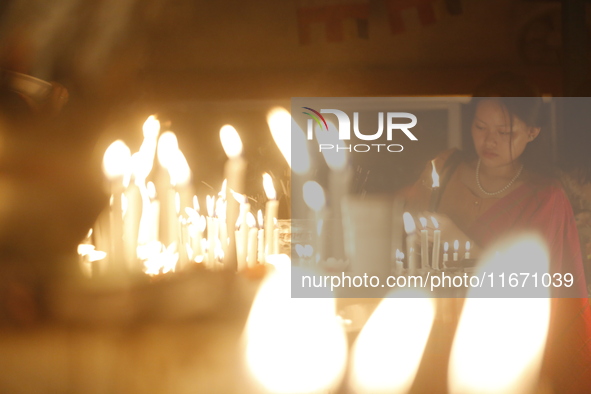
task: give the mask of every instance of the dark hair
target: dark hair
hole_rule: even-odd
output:
[[[471,127],[478,105],[485,100],[496,100],[508,114],[512,126],[514,115],[528,126],[541,128],[539,135],[532,141],[528,143],[526,149],[520,157],[525,169],[547,176],[554,176],[554,171],[548,133],[545,129],[547,125],[545,106],[542,99],[534,87],[526,82],[524,78],[513,74],[503,73],[488,79],[475,90],[467,112],[468,116],[465,120],[464,137],[465,152],[468,158],[475,158],[476,154],[471,133]]]

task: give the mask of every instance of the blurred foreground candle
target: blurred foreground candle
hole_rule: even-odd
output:
[[[224,176],[227,181],[226,194],[224,198],[227,204],[226,219],[226,226],[228,230],[233,230],[239,215],[240,207],[238,202],[230,196],[230,190],[239,193],[244,193],[244,179],[247,163],[242,157],[243,146],[240,137],[235,128],[230,125],[224,125],[220,130],[220,139],[224,150],[228,158],[224,168]],[[225,264],[227,268],[236,269],[236,243],[234,231],[228,231],[229,239],[229,243],[226,249],[227,253]]]
[[[535,289],[537,298],[489,298],[490,294],[479,294],[485,290],[478,288],[470,288],[457,329],[450,358],[449,377],[449,393],[531,393],[538,392],[539,376],[547,335],[550,316],[550,291],[544,286]],[[549,268],[548,254],[540,238],[522,235],[498,253],[483,259],[483,263],[475,275],[479,276],[489,272],[503,273],[512,271],[525,272],[547,273]]]
[[[315,181],[307,181],[303,187],[303,192],[304,200],[307,205],[313,212],[313,221],[312,219],[313,226],[314,242],[313,246],[315,253],[315,262],[317,263],[325,258],[323,224],[324,226],[324,212],[323,212],[326,202],[324,191],[322,187]]]
[[[110,190],[111,194],[110,203],[110,227],[111,249],[109,255],[109,271],[116,273],[125,271],[126,269],[123,239],[123,215],[122,196],[126,186],[125,182],[129,183],[131,153],[126,144],[122,140],[117,140],[110,145],[105,152],[103,159],[103,171],[110,184]]]
[[[427,222],[426,218],[422,217],[418,219],[422,227],[420,234],[421,250],[421,265],[422,269],[428,269],[429,265],[428,250],[428,239],[427,226]]]
[[[355,393],[377,394],[382,393],[408,393],[412,385],[426,346],[435,316],[435,306],[433,300],[409,290],[406,296],[399,294],[394,298],[385,298],[370,317],[360,333],[353,347],[351,361],[351,367],[350,386]]]
[[[285,255],[269,255],[269,263],[275,266],[276,270],[266,277],[259,289],[251,309],[244,333],[246,365],[255,381],[252,385],[258,385],[254,392],[261,393],[320,393],[333,392],[339,385],[345,371],[347,354],[347,340],[343,329],[335,314],[335,301],[329,290],[325,288],[326,298],[291,298],[290,286],[291,274],[289,257]]]
[[[416,274],[418,269],[417,264],[415,252],[416,248],[417,241],[416,232],[416,226],[413,218],[410,213],[404,212],[403,216],[404,228],[407,235],[406,239],[407,261],[408,269],[410,275]]]
[[[437,221],[432,215],[431,220],[435,228],[433,235],[433,240],[432,263],[432,268],[436,270],[440,269],[439,263],[440,257],[441,235],[441,230],[439,230]]]
[[[278,202],[275,188],[271,176],[267,173],[263,173],[263,186],[268,200],[265,206],[264,227],[265,241],[264,252],[264,256],[273,254],[273,237],[275,226],[275,222],[277,218],[279,202]]]

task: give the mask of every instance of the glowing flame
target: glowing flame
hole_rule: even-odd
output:
[[[304,200],[308,207],[316,212],[322,210],[326,203],[324,191],[322,187],[318,183],[314,181],[307,181],[303,186],[303,194]]]
[[[447,253],[449,249],[449,244],[450,243],[446,242],[444,244],[444,252]]]
[[[232,190],[230,190],[231,193],[233,197],[236,201],[242,205],[248,203],[248,199],[247,196],[236,192]]]
[[[160,131],[160,123],[153,114],[146,119],[146,120],[143,125],[142,130],[143,128],[143,135],[145,139],[154,140],[156,139]]]
[[[419,217],[419,222],[420,222],[423,229],[426,229],[427,227],[427,222],[426,218],[422,217],[420,219]]]
[[[144,154],[140,151],[135,153],[131,156],[131,171],[135,178],[140,183],[144,181],[147,177],[151,171],[153,166],[153,160],[148,155]]]
[[[215,200],[215,196],[206,195],[206,205],[207,213],[209,217],[213,217],[214,215]]]
[[[193,204],[193,208],[198,214],[200,210],[199,200],[198,202],[198,196],[193,196],[193,200],[192,198]]]
[[[181,151],[177,149],[176,151],[172,152],[170,157],[166,159],[168,164],[167,168],[170,175],[171,183],[173,185],[183,185],[189,182],[191,175],[191,171],[186,159],[184,155]]]
[[[137,250],[137,254],[140,259],[144,260],[144,272],[151,276],[175,271],[179,256],[178,252],[176,252],[176,242],[174,242],[165,249],[164,245],[157,241],[153,241],[145,245],[138,246]]]
[[[277,198],[276,192],[274,187],[272,178],[271,177],[268,173],[264,173],[263,176],[263,187],[265,191],[266,195],[269,200],[276,200]]]
[[[247,216],[246,217],[246,222],[249,228],[255,227],[256,225],[256,220],[254,216],[251,212],[248,212]]]
[[[176,135],[172,131],[167,131],[160,136],[158,140],[157,150],[157,154],[158,160],[161,165],[168,170],[171,165],[173,165],[172,162],[175,158],[176,153],[179,149],[178,142]]]
[[[149,198],[153,201],[156,197],[156,189],[154,183],[150,181],[151,182],[148,182],[146,186],[148,193]]]
[[[335,314],[335,298],[317,298],[313,299],[291,298],[290,291],[290,270],[278,269],[267,276],[260,287],[251,309],[245,331],[246,348],[245,355],[248,368],[257,381],[268,391],[276,393],[297,393],[330,392],[335,389],[342,378],[346,366],[347,344],[345,333]],[[290,265],[289,258],[284,255],[277,255],[273,261],[281,267],[283,259],[286,267]]]
[[[262,229],[264,225],[264,220],[262,210],[259,209],[257,213],[257,219],[259,227],[260,228]]]
[[[439,176],[436,170],[434,160],[431,161],[432,167],[432,186],[433,188],[441,186],[439,184]]]
[[[538,298],[484,298],[468,297],[464,306],[454,341],[450,359],[449,378],[449,393],[477,392],[482,393],[526,393],[535,392],[539,378],[539,371],[544,351],[550,315],[550,298],[549,289],[542,286],[535,291],[541,291]],[[549,261],[547,252],[541,240],[536,237],[524,236],[500,252],[485,259],[478,275],[484,272],[527,272],[548,273]],[[469,292],[474,293],[482,289],[470,288]]]
[[[409,212],[404,212],[403,215],[403,220],[405,232],[409,235],[415,232],[416,230],[416,226],[414,220]]]
[[[219,191],[218,195],[220,199],[224,199],[226,198],[227,180],[228,179],[224,179],[224,180],[221,187],[220,192]]]
[[[414,380],[430,333],[435,313],[434,303],[432,299],[423,298],[409,291],[409,298],[385,298],[372,315],[360,333],[354,345],[351,364],[352,368],[351,385],[354,392],[373,393],[407,393]]]
[[[457,252],[459,249],[459,241],[457,240],[455,240],[453,245],[454,247],[454,252]]]
[[[438,221],[437,221],[435,217],[431,216],[431,221],[436,229],[440,228],[439,227]]]
[[[110,180],[118,177],[122,177],[129,173],[130,167],[131,154],[130,150],[124,142],[120,140],[115,140],[107,149],[103,157],[103,171],[106,177]]]
[[[235,128],[230,125],[224,125],[220,130],[220,137],[223,148],[228,158],[232,159],[238,157],[242,154],[243,145],[239,135],[235,129]]]
[[[323,130],[322,131],[318,125],[315,126],[315,134],[319,144],[325,144],[332,145],[335,149],[323,149],[322,152],[324,158],[328,166],[333,170],[342,170],[347,164],[346,146],[345,142],[339,139],[339,133],[337,128],[332,122],[328,121],[328,131]]]
[[[287,110],[281,107],[275,107],[270,110],[267,116],[267,121],[274,141],[290,167],[292,166],[291,157],[291,115]]]
[[[470,251],[471,246],[470,241],[466,241],[465,246],[465,251],[468,252]]]

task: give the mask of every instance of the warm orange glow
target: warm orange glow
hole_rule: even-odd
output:
[[[272,178],[271,177],[268,173],[264,173],[263,176],[263,187],[267,197],[270,200],[276,200],[277,198],[276,191],[274,187]]]
[[[152,241],[145,245],[138,246],[137,251],[138,258],[144,261],[144,272],[151,276],[175,271],[179,257],[179,253],[175,251],[177,250],[176,242],[174,242],[166,248],[164,245],[157,241]]]
[[[215,200],[215,196],[206,195],[206,207],[207,213],[209,217],[213,217],[214,216]]]
[[[220,130],[220,137],[223,149],[230,160],[231,159],[241,156],[243,147],[242,142],[238,133],[233,126],[229,125],[224,125]]]
[[[174,160],[176,152],[179,150],[178,141],[176,136],[172,131],[167,131],[160,136],[158,140],[157,151],[157,155],[159,163],[165,168],[168,169],[172,165],[172,161]]]
[[[170,158],[167,158],[168,162],[168,166],[167,168],[170,175],[171,185],[182,185],[186,184],[190,181],[191,175],[191,171],[184,154],[178,149],[172,153]]]
[[[321,211],[325,205],[326,201],[324,191],[322,187],[318,183],[314,181],[309,181],[304,184],[303,189],[303,194],[304,200],[307,206],[314,211],[317,212]]]
[[[287,162],[291,166],[292,162],[291,157],[291,123],[292,119],[290,113],[285,109],[281,107],[275,107],[270,110],[267,116],[267,121],[273,138],[277,146]]]
[[[269,274],[260,287],[251,309],[245,331],[246,350],[245,355],[248,368],[261,387],[257,392],[290,393],[309,393],[332,392],[337,388],[345,370],[347,353],[347,343],[344,331],[335,314],[335,298],[317,298],[313,299],[291,298],[290,289],[290,270],[281,269],[290,266],[289,258],[284,255],[275,255],[270,259],[279,269]]]
[[[120,177],[122,177],[129,173],[130,169],[130,164],[131,154],[130,150],[122,140],[115,140],[107,149],[103,157],[103,171],[106,177],[110,180]]]
[[[350,380],[353,392],[362,393],[407,393],[413,382],[429,336],[435,315],[435,308],[433,300],[428,298],[420,298],[420,294],[413,294],[413,291],[408,291],[408,298],[385,298],[372,315],[360,333],[353,347],[351,365],[352,374]]]
[[[143,128],[143,135],[145,139],[154,140],[156,139],[160,131],[160,123],[153,114],[146,119],[146,120],[143,125],[142,130]]]

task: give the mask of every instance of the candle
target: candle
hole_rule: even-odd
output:
[[[247,259],[247,264],[249,268],[254,267],[257,263],[257,235],[258,230],[256,227],[256,220],[252,214],[253,213],[248,212],[247,216],[248,236]]]
[[[157,155],[160,166],[155,182],[158,196],[161,204],[160,208],[159,233],[160,241],[167,247],[178,242],[179,237],[178,232],[178,217],[176,212],[175,199],[174,182],[176,181],[174,171],[177,164],[178,141],[175,134],[170,131],[161,134],[158,140],[157,151]],[[173,173],[171,175],[171,168]]]
[[[453,260],[454,262],[458,261],[458,255],[459,245],[459,241],[457,240],[455,240],[453,245],[454,247]]]
[[[264,227],[264,235],[265,239],[264,250],[264,257],[273,253],[273,231],[275,227],[274,221],[277,219],[278,208],[279,202],[277,201],[277,197],[272,178],[269,174],[265,173],[263,175],[263,186],[268,200],[265,206]]]
[[[261,210],[260,209],[257,213],[258,225],[258,235],[257,244],[258,242],[257,249],[257,259],[259,263],[263,263],[265,262],[264,255],[264,222],[263,215]]]
[[[314,181],[307,181],[303,187],[303,194],[306,205],[312,210],[314,243],[313,248],[315,252],[315,262],[318,263],[322,260],[324,260],[324,254],[323,231],[324,217],[323,212],[326,201],[324,191],[318,183]]]
[[[238,270],[241,270],[247,267],[248,239],[249,228],[247,225],[247,216],[250,212],[250,205],[246,196],[235,192],[231,189],[232,196],[240,205],[240,211],[236,223],[236,231],[235,236]]]
[[[415,232],[416,228],[414,220],[408,211],[403,213],[403,219],[405,231],[407,235],[406,239],[407,257],[407,268],[410,274],[416,274],[418,268],[415,253],[415,245],[417,241]]]
[[[433,235],[433,244],[432,261],[432,265],[433,269],[440,270],[439,262],[439,258],[441,238],[441,230],[439,230],[437,221],[432,215],[431,220],[435,228]]]
[[[233,229],[240,213],[240,207],[238,202],[234,199],[229,197],[230,190],[240,193],[244,193],[244,178],[247,165],[246,161],[242,157],[243,145],[239,135],[232,125],[224,125],[220,130],[220,139],[224,150],[228,158],[224,168],[224,176],[227,181],[226,193],[223,197],[227,204],[226,209],[226,228]],[[229,269],[237,269],[236,252],[236,241],[233,231],[229,231],[229,244],[224,247],[226,254],[225,264]],[[226,243],[225,238],[221,242]]]
[[[279,247],[280,249],[279,242],[279,229],[277,226],[277,222],[275,219],[275,227],[273,231],[273,254],[279,254]]]
[[[439,186],[440,186],[439,181],[439,176],[436,170],[434,160],[431,161],[432,167],[432,189],[429,207],[430,212],[435,212],[437,208],[439,201],[439,195],[440,191]]]
[[[421,267],[423,270],[428,269],[429,265],[428,246],[428,241],[427,222],[426,218],[422,217],[418,219],[421,224],[422,228],[420,232],[421,252]]]
[[[209,268],[213,268],[215,265],[215,251],[216,241],[218,238],[218,223],[217,219],[214,215],[215,197],[207,195],[206,198],[206,206],[208,215],[207,220],[207,236],[208,244],[207,251],[208,249],[207,266]]]
[[[123,238],[123,216],[122,197],[126,184],[125,178],[129,177],[131,154],[129,149],[123,141],[117,140],[110,145],[105,152],[103,159],[103,171],[110,183],[111,198],[110,199],[110,229],[111,247],[109,255],[109,271],[116,273],[120,273],[126,270],[125,262]]]
[[[396,253],[395,270],[395,275],[402,275],[403,273],[403,267],[404,253],[402,252],[398,249],[396,249]]]
[[[445,268],[447,261],[448,263],[448,256],[449,244],[450,243],[446,242],[444,244],[443,262],[443,264]]]
[[[466,259],[470,259],[470,248],[471,246],[470,241],[466,241],[465,248],[465,253],[464,258]]]

